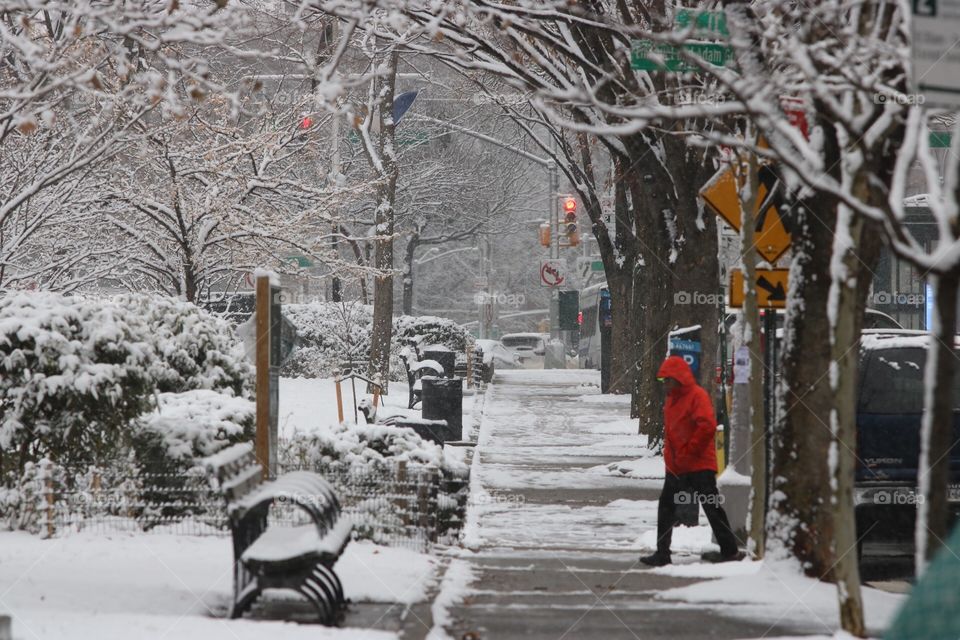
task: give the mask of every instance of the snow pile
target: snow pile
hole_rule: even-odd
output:
[[[696,568],[674,567],[655,570],[660,573],[690,577],[724,577],[717,579],[659,592],[656,597],[663,600],[680,601],[701,605],[724,604],[723,613],[747,619],[773,623],[809,623],[812,619],[822,624],[825,635],[831,635],[838,626],[837,585],[806,577],[794,561],[742,562]],[[893,594],[866,587],[862,590],[866,618],[870,632],[876,632],[887,627],[905,598],[903,594]]]
[[[154,440],[154,446],[162,447],[165,457],[177,461],[194,460],[213,454],[231,443],[252,438],[256,407],[253,401],[238,397],[233,397],[207,389],[196,389],[181,393],[162,393],[157,396],[157,409],[141,417],[141,424],[137,437]],[[145,447],[138,446],[138,451]]]

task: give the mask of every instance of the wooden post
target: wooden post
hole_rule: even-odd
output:
[[[466,373],[465,375],[467,383],[467,388],[473,388],[474,384],[473,375],[473,345],[468,344],[466,348]]]
[[[338,417],[338,424],[342,424],[344,420],[343,404],[342,399],[341,380],[339,376],[335,380],[335,385],[337,405]]]
[[[43,483],[45,495],[46,511],[46,537],[51,538],[55,535],[55,490],[53,476],[53,463],[45,459],[42,463]]]
[[[256,421],[255,454],[263,469],[264,479],[269,478],[270,443],[270,282],[269,276],[259,276],[256,281],[256,300],[255,323],[256,354],[255,358],[256,376]]]
[[[407,483],[408,479],[407,470],[407,461],[402,460],[397,463],[396,488],[396,502],[401,514],[401,520],[405,526],[410,524],[408,503],[405,497],[407,493]]]

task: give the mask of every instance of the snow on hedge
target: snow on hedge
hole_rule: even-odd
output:
[[[183,412],[188,404],[196,417],[189,425],[212,419],[218,425],[213,432],[228,437],[243,420],[240,398],[250,393],[253,373],[227,323],[187,302],[156,296],[123,296],[109,300],[80,298],[45,292],[17,292],[0,296],[0,450],[18,452],[18,456],[3,456],[4,471],[22,475],[26,463],[46,456],[60,464],[75,466],[107,463],[139,442],[133,438],[141,415],[148,415],[147,429],[171,429],[169,436],[174,442],[189,441],[202,452],[221,436],[198,433],[188,425],[154,418],[155,392],[182,393],[204,388],[209,394],[191,394],[177,400],[160,393],[169,410]],[[232,422],[216,417],[229,405]],[[205,418],[197,413],[206,410],[214,412]]]
[[[283,306],[283,315],[297,328],[297,346],[283,365],[280,375],[288,377],[330,377],[339,366],[348,361],[367,361],[369,353],[372,324],[372,306],[366,305],[325,302]],[[394,319],[394,337],[391,354],[391,378],[401,380],[405,374],[399,356],[403,348],[415,343],[420,349],[433,345],[440,345],[459,353],[465,353],[467,342],[473,339],[464,328],[451,320],[434,316],[399,316]]]
[[[163,393],[158,395],[156,410],[141,416],[140,433],[156,436],[164,448],[167,457],[173,460],[184,461],[193,460],[214,454],[232,442],[251,438],[255,415],[255,402],[241,397],[233,397],[207,389],[196,389],[180,393]]]
[[[152,295],[132,294],[115,298],[114,302],[138,319],[146,331],[145,339],[151,344],[157,359],[151,373],[161,392],[178,392],[193,389],[230,389],[234,395],[248,395],[252,392],[253,368],[245,357],[242,345],[226,321],[190,303],[174,298]]]
[[[24,293],[7,294],[0,301],[0,448],[66,453],[71,451],[95,454],[115,439],[122,427],[148,408],[148,399],[153,386],[148,372],[155,359],[154,352],[140,324],[127,322],[126,314],[117,305],[94,303],[50,293]]]
[[[444,456],[443,447],[431,441],[422,439],[413,429],[375,424],[353,424],[345,423],[326,431],[294,434],[289,440],[281,444],[281,458],[285,463],[308,468],[343,468],[359,471],[379,468],[389,461],[405,461],[412,464],[433,467],[458,475],[466,475],[467,465],[456,459]]]

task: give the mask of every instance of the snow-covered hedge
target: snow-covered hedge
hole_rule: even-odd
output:
[[[411,464],[434,467],[455,475],[466,475],[466,466],[461,462],[444,457],[442,446],[422,438],[411,429],[375,424],[342,424],[331,430],[297,434],[282,445],[280,455],[282,464],[313,469],[335,468],[361,471],[380,468],[394,461],[406,461]]]
[[[298,338],[296,347],[281,369],[281,375],[288,377],[330,377],[335,369],[347,361],[366,361],[369,355],[372,325],[372,307],[356,304],[326,303],[313,303],[298,305],[284,305],[283,314],[297,329]],[[394,337],[391,358],[391,379],[403,380],[404,374],[399,355],[402,348],[412,342],[417,344],[420,348],[436,344],[442,345],[456,352],[463,353],[471,336],[464,328],[451,320],[433,316],[398,316],[394,321]]]
[[[194,422],[217,423],[216,411],[234,401],[232,409],[252,390],[252,369],[226,323],[191,304],[159,296],[125,296],[110,300],[86,299],[43,292],[19,292],[0,296],[0,473],[21,477],[28,462],[45,457],[74,468],[109,462],[143,441],[132,438],[140,430],[142,414],[147,416],[144,433],[157,433],[166,428],[174,441],[187,436],[171,421],[156,420],[155,398],[160,391],[161,405],[189,406],[196,415],[205,410],[214,412]],[[199,456],[221,439],[192,432],[190,439]],[[154,459],[158,449],[152,447],[150,455],[137,451],[137,457]],[[177,404],[174,393],[189,393]],[[210,393],[188,395],[198,388]],[[224,436],[232,435],[232,430],[224,428]],[[223,424],[211,427],[216,434]]]
[[[255,402],[241,397],[234,397],[207,389],[195,389],[180,393],[163,393],[158,395],[156,409],[142,416],[134,431],[134,447],[143,465],[153,472],[171,471],[170,467],[184,467],[199,459],[213,454],[231,443],[252,440],[255,417]]]
[[[27,462],[46,456],[90,463],[110,457],[121,440],[124,429],[148,408],[153,387],[149,372],[156,359],[140,323],[129,323],[126,312],[117,305],[96,303],[49,293],[14,293],[0,298],[0,445],[4,466],[22,473]]]
[[[175,298],[152,295],[134,294],[114,298],[115,302],[140,321],[145,332],[144,339],[152,346],[156,359],[151,374],[159,392],[179,392],[196,389],[228,390],[238,397],[252,394],[253,368],[246,358],[241,344],[226,321],[190,303]]]
[[[358,304],[314,303],[286,305],[282,307],[284,316],[297,328],[297,346],[282,366],[281,375],[288,377],[329,377],[336,368],[347,360],[365,360],[368,356],[372,323],[372,307]]]

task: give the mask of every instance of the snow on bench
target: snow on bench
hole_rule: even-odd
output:
[[[342,583],[332,568],[351,539],[352,523],[340,517],[341,508],[331,485],[318,474],[305,471],[290,472],[272,481],[264,482],[262,469],[249,444],[237,444],[205,459],[203,464],[222,492],[226,501],[234,548],[234,601],[230,617],[241,617],[265,589],[289,589],[301,594],[316,610],[322,623],[335,624],[339,619],[344,602]],[[275,501],[296,506],[310,516],[311,524],[293,527],[275,527],[267,530],[267,518],[270,507]]]

